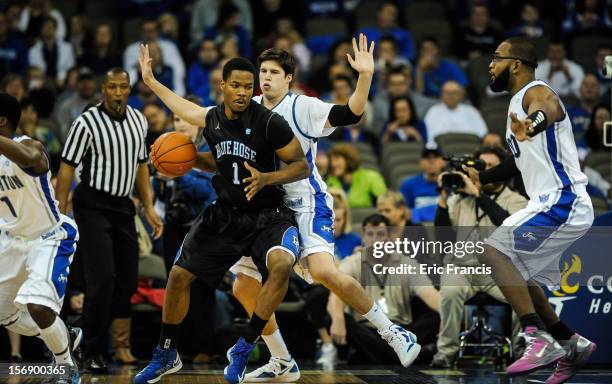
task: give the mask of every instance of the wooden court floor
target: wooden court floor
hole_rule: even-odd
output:
[[[392,366],[364,366],[358,367],[338,366],[332,371],[325,371],[313,366],[304,365],[301,369],[302,376],[298,383],[303,384],[446,384],[479,384],[544,383],[551,371],[546,370],[524,377],[517,377],[511,378],[504,374],[494,372],[492,367],[474,368],[458,370],[433,370],[426,366],[403,369]],[[221,366],[199,365],[185,364],[184,368],[177,374],[162,378],[160,384],[225,384]],[[140,367],[120,367],[112,366],[109,375],[95,375],[84,373],[81,380],[82,384],[94,383],[99,384],[125,384],[132,383],[133,377]],[[586,369],[573,378],[569,383],[592,384],[612,383],[612,367],[594,369]],[[0,383],[15,384],[28,383],[42,383],[44,380],[21,377],[0,378]]]

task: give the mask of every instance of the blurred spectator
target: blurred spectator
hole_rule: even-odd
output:
[[[331,166],[331,176],[327,178],[326,182],[329,187],[333,187],[340,188],[347,192],[349,203],[351,208],[359,208],[374,207],[376,198],[387,190],[385,182],[381,174],[377,171],[369,169],[360,168],[358,153],[356,149],[350,144],[341,143],[333,146],[330,152]]]
[[[29,39],[35,39],[39,34],[45,19],[50,17],[54,19],[57,32],[56,35],[58,40],[65,40],[67,30],[65,21],[60,11],[54,8],[51,0],[29,0],[27,5],[22,9],[19,19],[19,29],[26,34]]]
[[[612,44],[604,44],[599,46],[595,57],[596,70],[596,74],[600,87],[600,94],[605,95],[609,92],[612,85],[612,79],[605,76],[603,70],[605,66],[605,56],[612,56]]]
[[[470,60],[483,55],[488,55],[495,50],[498,43],[501,39],[501,32],[492,26],[487,5],[483,2],[474,2],[471,8],[469,22],[461,28],[458,38],[459,44],[457,54],[461,57]]]
[[[396,97],[392,100],[389,114],[390,118],[383,128],[381,142],[383,145],[392,141],[403,141],[401,142],[414,141],[421,142],[427,139],[426,127],[422,121],[418,119],[412,100],[409,96],[405,95]]]
[[[611,121],[611,110],[609,105],[605,104],[598,104],[593,110],[589,126],[584,135],[586,143],[592,152],[601,151],[608,151],[612,150],[611,147],[604,146],[603,142],[604,138],[604,126],[605,122]]]
[[[425,147],[422,152],[419,164],[422,172],[403,181],[399,189],[412,213],[412,223],[430,222],[434,221],[437,202],[439,195],[437,188],[437,178],[443,170],[445,166],[442,151],[438,148],[431,148]]]
[[[34,66],[30,66],[27,70],[26,75],[26,87],[30,92],[34,90],[38,90],[44,88],[46,82],[45,79],[45,74],[43,70],[39,67]]]
[[[427,130],[428,145],[434,145],[437,136],[447,133],[460,133],[476,135],[481,138],[487,133],[487,126],[480,113],[474,106],[463,103],[465,96],[465,90],[461,85],[454,81],[447,81],[442,88],[442,102],[430,108],[424,119]]]
[[[379,41],[375,51],[376,55],[376,73],[378,77],[383,76],[392,68],[397,66],[410,65],[410,62],[404,57],[398,55],[398,42],[391,36],[383,36]]]
[[[298,19],[299,11],[289,0],[259,0],[253,8],[253,19],[257,21],[254,25],[254,37],[256,41],[267,37],[277,29],[277,22],[283,20],[290,20],[295,23]]]
[[[196,59],[190,67],[188,72],[187,81],[187,89],[189,93],[194,95],[200,99],[205,99],[210,92],[209,76],[211,71],[218,65],[219,57],[219,53],[215,42],[211,39],[203,39],[200,43]]]
[[[57,33],[57,23],[56,19],[49,17],[45,17],[41,22],[40,38],[30,49],[28,55],[30,65],[41,68],[49,78],[53,79],[57,86],[62,87],[65,80],[67,71],[75,65],[75,58],[72,45],[58,38]]]
[[[579,89],[584,76],[584,72],[582,68],[579,64],[567,59],[566,50],[561,42],[551,42],[548,48],[547,59],[539,62],[535,72],[536,79],[546,81],[561,97],[572,96],[579,97]]]
[[[122,64],[121,58],[117,50],[117,43],[110,24],[106,23],[102,23],[97,26],[93,40],[93,42],[85,51],[78,61],[80,65],[91,69],[95,75],[100,76],[104,75],[111,68],[119,66]]]
[[[145,137],[146,148],[150,148],[158,137],[172,129],[172,122],[164,108],[159,103],[149,103],[144,105],[142,111],[148,123],[148,128],[146,139]]]
[[[571,120],[575,140],[581,159],[583,159],[588,149],[584,137],[585,130],[589,125],[592,112],[599,100],[599,87],[596,76],[593,74],[586,74],[583,79],[580,89],[580,99],[578,105],[567,107],[567,112]]]
[[[0,78],[3,77],[9,73],[23,73],[28,65],[28,49],[26,44],[21,38],[10,33],[8,26],[8,22],[4,13],[0,11]]]
[[[535,38],[543,37],[549,33],[546,29],[544,24],[540,19],[540,11],[538,5],[533,1],[528,0],[524,2],[520,15],[520,19],[510,30],[507,34],[508,37],[513,36],[525,36]]]
[[[400,55],[410,60],[414,59],[415,53],[414,42],[411,34],[406,28],[401,28],[398,24],[398,9],[396,4],[392,2],[386,1],[379,6],[377,14],[377,27],[368,27],[361,29],[358,33],[363,33],[368,37],[368,41],[372,41],[378,44],[382,37],[388,35],[393,37],[397,42]]]
[[[204,31],[217,25],[220,15],[220,9],[223,4],[228,2],[239,9],[239,24],[245,28],[250,34],[253,30],[253,20],[250,2],[247,0],[197,0],[194,4],[192,11],[190,28],[191,34],[191,46],[196,46],[198,42],[202,39],[202,35]],[[274,24],[270,27],[275,28]]]
[[[176,77],[173,68],[165,63],[162,49],[158,42],[152,42],[148,44],[152,70],[157,80],[168,88],[172,90],[176,93],[180,91],[176,83],[180,83],[182,80]]]
[[[306,72],[310,69],[311,53],[300,34],[295,28],[292,21],[287,19],[279,20],[277,24],[278,25],[277,29],[278,35],[274,42],[274,47],[281,48],[293,54],[293,56],[297,59],[299,66],[302,71]]]
[[[334,232],[335,256],[340,260],[354,253],[355,248],[361,245],[361,237],[356,233],[352,231],[352,218],[351,211],[346,194],[343,190],[336,188],[329,188],[328,191],[333,197],[334,220]]]
[[[171,41],[178,45],[179,41],[179,27],[177,18],[172,13],[166,12],[159,16],[158,21],[159,26],[160,30],[160,36],[164,39]]]
[[[21,111],[22,109],[21,119],[19,123],[19,128],[22,134],[30,137],[40,142],[44,145],[49,156],[50,168],[53,174],[55,174],[59,168],[59,164],[61,151],[61,144],[51,128],[45,126],[40,124],[38,111],[35,104],[32,99],[26,97],[21,102]]]
[[[347,54],[352,54],[352,47],[350,39],[338,39],[329,50],[327,60],[324,64],[309,72],[309,85],[320,94],[331,89],[331,81],[335,75],[341,72],[351,75],[351,71],[347,61]],[[331,73],[332,68],[336,68],[333,76]]]
[[[20,21],[22,9],[20,2],[9,2],[4,9],[4,13],[5,15],[8,28],[10,34],[22,39],[22,40],[26,40],[26,36],[24,32],[20,28]]]
[[[495,147],[504,148],[504,141],[501,136],[497,133],[487,133],[482,139],[481,143],[483,147]]]
[[[248,58],[251,58],[252,54],[252,49],[249,34],[245,27],[239,23],[241,17],[239,8],[234,5],[230,2],[223,2],[219,10],[218,19],[216,25],[210,27],[203,31],[204,32],[203,37],[213,39],[219,43],[223,41],[228,37],[234,38],[238,44],[240,56]]]
[[[75,94],[77,89],[77,79],[79,74],[81,70],[78,66],[74,66],[67,71],[64,87],[58,95],[56,101],[54,105],[55,107],[60,104],[65,100]],[[84,68],[85,72],[89,69]]]
[[[453,63],[440,57],[440,48],[439,43],[435,37],[426,37],[421,40],[419,47],[419,55],[417,61],[415,80],[415,87],[417,91],[431,97],[440,97],[442,85],[451,80],[455,81],[465,88],[468,84],[468,80],[460,67]]]
[[[221,60],[228,60],[240,56],[238,41],[236,37],[231,35],[226,35],[218,44]]]
[[[72,46],[76,57],[79,58],[84,54],[86,47],[91,45],[91,37],[88,22],[84,15],[75,14],[70,19],[69,32],[66,39]]]
[[[172,68],[174,92],[181,96],[185,95],[184,77],[185,79],[185,65],[182,57],[175,43],[171,41],[159,38],[159,26],[156,20],[145,20],[142,25],[141,30],[142,35],[141,40],[131,44],[124,50],[123,57],[124,68],[128,71],[132,86],[136,83],[139,77],[138,72],[138,64],[139,46],[142,44],[158,43],[160,49],[162,54],[163,63]]]
[[[8,94],[14,97],[20,102],[25,95],[26,91],[23,78],[21,75],[13,73],[14,74],[9,74],[3,77],[0,86],[0,91]]]
[[[290,92],[300,95],[304,95],[312,97],[318,97],[317,92],[310,88],[300,80],[300,71],[299,66],[296,66],[294,72],[293,78],[290,84]]]
[[[329,174],[330,168],[330,157],[327,151],[328,150],[324,150],[319,146],[315,160],[315,165],[320,175],[325,180]],[[328,143],[328,141],[321,141],[318,143],[324,143],[322,142]]]
[[[410,97],[414,104],[416,116],[425,116],[428,109],[439,101],[439,99],[427,97],[411,89],[412,81],[411,69],[407,66],[397,66],[390,69],[386,76],[386,85],[384,89],[379,90],[373,100],[374,112],[373,121],[371,125],[373,132],[378,133],[382,129],[383,125],[389,121],[390,103],[391,99],[401,96],[406,95]]]
[[[350,126],[338,127],[328,138],[333,141],[356,142],[361,142],[370,144],[373,148],[378,145],[378,141],[374,135],[367,130],[368,123],[367,116],[371,116],[372,106],[368,101],[364,113],[360,121],[356,124]],[[334,78],[332,91],[329,98],[323,98],[323,100],[336,105],[347,105],[350,97],[354,90],[355,86],[351,77],[344,75],[339,75]]]
[[[435,343],[439,325],[440,296],[427,276],[422,274],[414,274],[407,278],[401,278],[394,283],[376,284],[380,276],[376,276],[369,265],[380,263],[380,259],[374,258],[372,250],[374,242],[385,242],[390,240],[388,220],[382,215],[377,214],[366,217],[362,226],[364,251],[357,252],[340,262],[339,270],[362,282],[368,296],[376,302],[384,300],[390,320],[416,335],[420,344],[425,345]],[[354,311],[344,312],[344,304],[335,294],[330,294],[328,308],[332,321],[330,332],[333,339],[339,344],[347,343],[356,349],[356,353],[349,357],[349,363],[366,364],[387,364],[397,361],[397,357],[393,351],[381,337],[375,328],[361,316]],[[396,253],[384,255],[385,261],[392,265],[407,262],[418,268],[415,262]],[[413,299],[419,297],[426,305],[425,311],[415,311],[412,307]],[[427,354],[422,352],[416,363],[426,362]]]
[[[567,2],[566,20],[563,23],[563,32],[568,34],[571,33],[596,32],[600,33],[607,29],[608,30],[612,29],[612,22],[609,16],[607,6],[607,2],[603,0],[571,0]]]
[[[132,88],[133,89],[128,99],[128,103],[131,107],[142,111],[144,106],[149,103],[155,103],[157,100],[157,96],[151,91],[149,87],[145,85],[140,77]]]
[[[217,105],[223,102],[223,94],[221,90],[220,86],[222,79],[222,69],[218,67],[210,72],[209,79],[210,88],[209,93],[202,98],[203,105]]]
[[[93,73],[86,69],[82,69],[77,77],[76,92],[61,102],[57,102],[54,117],[60,128],[62,142],[65,142],[69,130],[74,120],[82,113],[86,106],[96,103],[100,96],[96,92],[97,87]]]

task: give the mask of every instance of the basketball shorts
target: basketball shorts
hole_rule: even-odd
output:
[[[329,253],[333,258],[334,252],[334,242],[333,231],[334,225],[333,198],[326,192],[314,194],[313,203],[311,209],[300,209],[295,211],[295,216],[298,226],[301,246],[300,253],[300,258],[294,267],[295,272],[306,281],[311,284],[314,282],[309,272],[307,256],[316,253]],[[247,256],[242,256],[238,262],[231,267],[230,271],[235,274],[242,273],[257,280],[261,283],[262,277],[251,257]]]
[[[590,198],[583,190],[576,194],[570,186],[548,196],[551,203],[542,203],[531,199],[526,207],[507,218],[493,233],[485,242],[510,258],[526,281],[531,280],[550,287],[558,286],[561,278],[560,271],[560,258],[565,250],[588,231],[594,219],[593,209]]]
[[[77,227],[73,220],[64,216],[62,223],[53,230],[33,240],[29,240],[13,237],[5,232],[0,233],[0,291],[0,325],[5,325],[12,322],[17,318],[20,311],[27,311],[27,304],[36,304],[46,306],[58,314],[62,308],[69,271],[69,267],[72,261],[78,239]]]
[[[267,277],[266,263],[268,254],[275,249],[282,249],[289,253],[296,261],[299,253],[299,237],[292,211],[284,206],[263,209],[256,212],[245,212],[218,200],[203,211],[193,224],[176,256],[175,264],[191,272],[213,288],[217,287],[230,267],[238,261],[242,255],[248,254],[252,256],[257,267]]]

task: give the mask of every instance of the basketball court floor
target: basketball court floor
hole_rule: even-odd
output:
[[[332,371],[324,371],[317,367],[304,365],[302,369],[302,376],[298,383],[303,384],[453,384],[481,384],[544,383],[551,370],[546,370],[523,377],[509,377],[503,373],[494,372],[493,366],[454,370],[435,370],[425,366],[415,366],[405,369],[392,366],[338,366]],[[165,377],[161,380],[160,384],[225,384],[221,366],[199,365],[185,364],[183,369],[177,374]],[[133,377],[140,367],[125,367],[111,366],[110,374],[106,375],[83,374],[81,384],[93,383],[100,384],[125,384],[132,383]],[[612,369],[585,369],[567,383],[591,384],[612,383]],[[0,383],[14,384],[21,383],[44,383],[39,379],[7,377],[0,379]]]

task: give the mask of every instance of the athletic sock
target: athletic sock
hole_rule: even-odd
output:
[[[371,309],[365,314],[363,316],[373,324],[377,329],[381,331],[386,330],[393,324],[389,319],[382,309],[375,303],[374,303]]]
[[[73,364],[73,362],[70,353],[68,332],[65,325],[61,319],[56,316],[55,320],[49,328],[41,329],[39,337],[43,340],[45,344],[54,355],[55,361],[58,364]]]
[[[268,335],[261,335],[270,352],[271,356],[281,358],[285,360],[290,360],[291,358],[290,354],[282,336],[279,329],[276,329],[272,334]]]
[[[546,331],[546,328],[543,323],[539,316],[535,313],[532,313],[521,316],[519,320],[520,320],[521,327],[524,329],[528,327],[536,327],[537,329]]]
[[[244,336],[245,340],[250,343],[254,343],[258,341],[263,330],[268,321],[260,318],[259,316],[254,313],[251,318],[249,324],[248,334]]]
[[[162,322],[159,343],[159,348],[164,349],[177,349],[177,336],[179,324],[170,324]]]
[[[563,341],[568,340],[576,333],[569,329],[561,320],[548,328],[549,333],[558,341]]]

